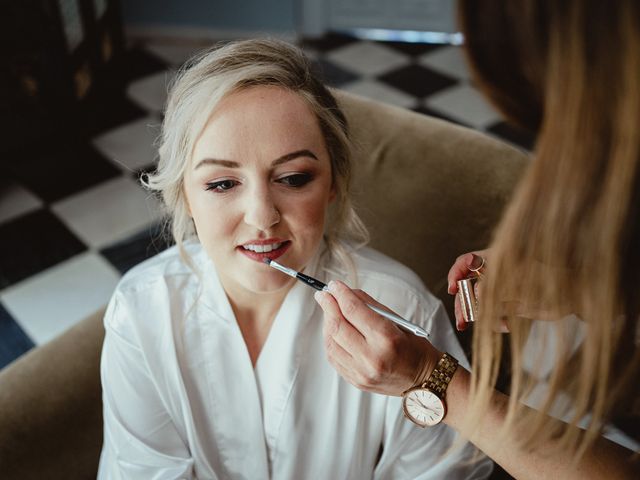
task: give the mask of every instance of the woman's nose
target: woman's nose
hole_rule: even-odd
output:
[[[253,189],[247,194],[245,212],[245,223],[261,230],[267,230],[277,224],[280,220],[280,212],[276,205],[268,188],[259,188]]]

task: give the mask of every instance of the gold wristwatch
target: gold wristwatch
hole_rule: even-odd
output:
[[[445,393],[450,381],[458,366],[458,361],[448,353],[444,353],[440,359],[432,372],[424,383],[415,386],[403,392],[403,410],[406,417],[413,422],[421,427],[432,426],[441,422],[446,414]]]

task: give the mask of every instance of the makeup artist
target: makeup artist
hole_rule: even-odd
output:
[[[532,161],[496,231],[489,252],[461,255],[449,273],[449,293],[456,293],[456,283],[486,260],[479,286],[479,318],[474,324],[472,373],[460,366],[436,393],[447,409],[442,422],[454,427],[516,478],[608,479],[615,478],[640,478],[640,464],[632,452],[600,436],[607,421],[622,413],[638,416],[640,377],[640,4],[637,0],[594,1],[576,0],[463,0],[459,5],[466,52],[478,86],[510,121],[538,133]],[[411,387],[431,391],[443,352],[428,343],[402,331],[364,306],[365,294],[336,281],[329,292],[316,295],[325,313],[325,344],[331,362],[342,376],[363,390],[401,397]],[[495,390],[496,374],[502,353],[508,345],[511,355],[510,397]],[[525,373],[526,351],[550,368],[537,377]],[[526,407],[524,401],[541,381],[545,387],[537,410]],[[530,333],[537,328],[549,328],[556,342],[548,342]],[[412,365],[406,362],[420,351],[422,361]],[[415,372],[425,372],[417,382]],[[549,415],[552,410],[564,423]],[[571,320],[577,328],[565,328]],[[505,325],[511,333],[499,333]],[[574,426],[583,419],[582,430]]]

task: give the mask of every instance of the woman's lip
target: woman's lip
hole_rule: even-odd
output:
[[[247,245],[268,245],[282,243],[288,242],[288,241],[284,239],[274,238],[268,238],[270,239],[265,239],[250,241],[243,243],[242,246]]]
[[[262,252],[260,253],[245,249],[241,246],[237,247],[238,251],[250,259],[258,262],[263,263],[265,258],[268,258],[274,260],[280,257],[287,251],[291,244],[291,241],[285,241],[280,247],[276,249],[269,252]]]

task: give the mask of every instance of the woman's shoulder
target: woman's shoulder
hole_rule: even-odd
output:
[[[197,295],[199,280],[197,274],[183,259],[178,248],[174,246],[144,261],[131,269],[122,278],[115,289],[105,316],[105,326],[122,334],[136,330],[149,328],[153,330],[161,329],[163,325],[170,326],[176,311],[172,306],[188,303],[188,298]],[[195,265],[201,265],[200,258],[202,248],[197,244],[188,244],[185,250]]]
[[[116,291],[124,293],[134,293],[152,289],[159,284],[166,284],[166,282],[177,279],[186,279],[195,275],[194,271],[184,260],[177,246],[173,246],[149,258],[127,271],[121,279],[117,286]],[[196,265],[201,263],[198,258],[203,254],[203,250],[199,243],[194,242],[184,246],[185,253],[192,259]]]
[[[388,302],[392,304],[397,302],[419,304],[428,311],[434,311],[440,303],[436,297],[430,293],[418,275],[407,266],[381,252],[369,247],[363,247],[350,251],[350,256],[354,264],[357,281],[355,287],[363,290],[383,303]]]
[[[380,283],[397,285],[402,288],[408,288],[418,291],[427,291],[421,279],[415,272],[405,265],[381,252],[369,247],[363,247],[356,250],[352,253],[356,269],[358,280],[364,283]]]
[[[357,288],[361,289],[371,296],[397,313],[420,325],[430,331],[434,329],[433,321],[442,322],[446,317],[442,303],[437,297],[430,292],[417,274],[404,264],[372,248],[366,247],[354,251],[351,256],[354,261],[358,283]],[[450,331],[450,326],[447,321],[447,329],[439,328],[441,332]]]

